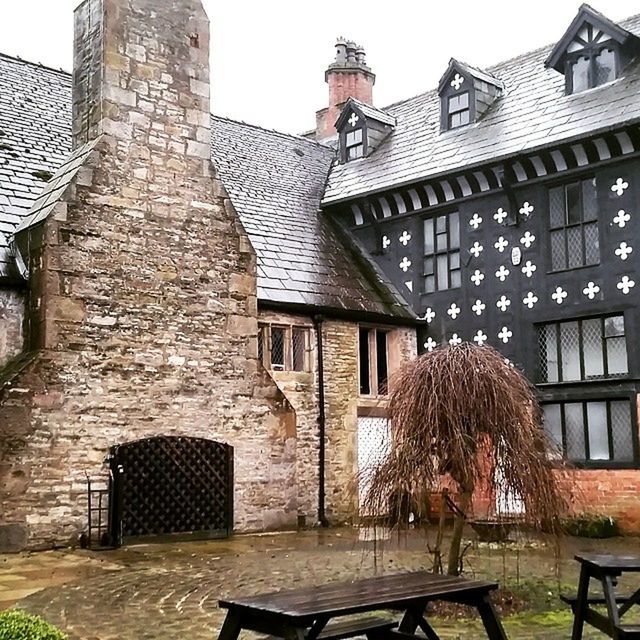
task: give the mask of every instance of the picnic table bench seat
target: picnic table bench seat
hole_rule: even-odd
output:
[[[343,640],[354,637],[364,635],[370,640],[373,640],[383,634],[387,633],[398,626],[398,622],[386,618],[375,616],[369,616],[364,618],[344,620],[338,620],[333,622],[329,622],[323,630],[317,635],[317,640]],[[281,640],[276,636],[267,636],[266,640]]]

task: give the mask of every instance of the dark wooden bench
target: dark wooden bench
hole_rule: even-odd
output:
[[[398,622],[380,617],[370,616],[358,619],[340,620],[329,622],[321,632],[317,635],[317,640],[342,640],[359,636],[364,635],[370,640],[376,640],[381,634],[385,634],[398,626]],[[280,640],[278,636],[267,636],[266,640]]]
[[[619,624],[614,627],[618,634],[618,638],[623,639],[640,639],[640,625],[631,625]],[[560,600],[570,605],[574,614],[578,599],[577,595],[560,594]],[[604,596],[590,596],[586,601],[588,605],[606,605],[606,600]],[[624,604],[629,600],[629,596],[616,595],[615,600],[616,604]]]

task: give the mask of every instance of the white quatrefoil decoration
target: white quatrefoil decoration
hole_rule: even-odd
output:
[[[399,264],[399,266],[402,270],[402,271],[406,273],[411,265],[412,264],[411,260],[410,260],[405,256]]]
[[[483,218],[476,213],[475,212],[469,221],[469,225],[476,231],[481,224],[483,220]]]
[[[448,343],[452,346],[456,346],[460,344],[461,344],[462,340],[458,335],[457,333],[454,333]]]
[[[503,326],[501,330],[498,334],[498,338],[504,343],[508,343],[510,338],[513,336],[513,332],[510,330],[505,326]]]
[[[613,219],[613,223],[617,224],[620,228],[624,228],[627,222],[629,222],[631,218],[630,214],[627,213],[622,209],[618,211],[618,213]]]
[[[534,209],[534,208],[528,201],[524,201],[523,206],[519,209],[519,213],[524,217],[527,218],[533,213]]]
[[[456,73],[450,84],[456,91],[461,87],[465,80],[459,73]]]
[[[616,284],[617,288],[626,296],[635,285],[635,281],[629,278],[630,277],[626,275],[621,278],[621,281]]]
[[[496,302],[496,306],[503,312],[507,312],[506,311],[511,304],[511,301],[504,295],[502,295],[500,299]]]
[[[503,236],[500,236],[496,242],[495,241],[494,246],[501,254],[505,250],[509,243]]]
[[[455,302],[451,304],[451,305],[447,311],[447,313],[454,321],[461,312],[460,306],[459,308]]]
[[[501,267],[495,272],[496,279],[497,277],[501,282],[505,281],[510,272],[504,265],[499,266]]]
[[[405,230],[404,230],[400,237],[399,236],[399,240],[404,246],[408,246],[407,245],[411,239],[412,235]]]
[[[527,250],[533,244],[536,238],[536,236],[527,230],[526,232],[522,238],[520,239],[520,243],[524,245]]]
[[[536,265],[531,262],[532,261],[527,261],[523,267],[521,269],[522,273],[528,277],[529,278],[531,278],[533,274],[536,270],[537,269]]]
[[[382,241],[382,245],[383,249],[387,249],[390,246],[391,242],[390,238],[388,236],[384,235],[383,234]]]
[[[593,300],[600,291],[600,286],[596,285],[593,281],[589,281],[586,286],[583,290],[583,294],[591,300]]]
[[[477,240],[469,250],[470,254],[471,254],[476,258],[478,258],[480,254],[483,250],[483,247]]]
[[[625,242],[621,242],[619,246],[615,251],[615,253],[621,260],[625,261],[634,249]]]
[[[484,334],[482,330],[479,330],[473,338],[474,342],[479,346],[483,346],[486,341],[487,341],[488,337],[486,334]]]
[[[531,291],[527,293],[527,294],[523,300],[523,304],[529,308],[530,309],[532,309],[535,304],[537,303],[539,298]]]
[[[426,321],[429,325],[432,322],[436,315],[435,311],[430,307],[428,307],[425,312],[424,316],[423,317],[417,319]]]
[[[624,192],[629,186],[628,182],[619,177],[616,181],[611,187],[611,191],[615,193],[619,196],[622,196]]]
[[[561,286],[557,286],[555,290],[551,297],[558,304],[562,304],[565,298],[566,299],[568,295],[568,294]]]
[[[478,287],[481,283],[483,279],[484,281],[485,276],[480,270],[476,269],[470,279]]]
[[[501,207],[500,207],[493,216],[494,219],[498,224],[502,224],[504,220],[508,217],[508,212],[507,212]]]
[[[480,316],[483,312],[485,310],[486,306],[480,299],[476,299],[475,303],[471,307],[473,312],[477,315]]]
[[[350,127],[355,127],[355,126],[359,120],[359,116],[354,113],[352,113],[348,121],[348,123],[352,126]]]
[[[432,337],[428,337],[427,341],[424,343],[424,347],[427,351],[431,352],[437,346],[437,342],[433,340],[433,338]]]

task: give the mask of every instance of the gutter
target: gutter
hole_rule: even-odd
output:
[[[325,440],[326,430],[325,396],[324,383],[324,372],[323,339],[322,333],[324,317],[316,314],[313,318],[317,341],[318,365],[318,402],[319,406],[318,421],[319,446],[318,479],[318,522],[321,527],[328,527],[329,523],[326,517],[325,512],[326,493],[325,488],[325,470],[326,448]]]

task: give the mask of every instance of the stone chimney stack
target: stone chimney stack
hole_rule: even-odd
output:
[[[316,117],[316,140],[328,140],[337,134],[334,125],[340,113],[345,102],[351,97],[372,105],[372,89],[375,82],[375,75],[366,64],[366,54],[364,48],[352,41],[348,41],[343,38],[338,38],[336,45],[336,56],[334,62],[330,64],[325,73],[325,80],[329,86],[329,106],[317,112]]]
[[[159,2],[155,0],[85,0],[75,11],[73,92],[73,143],[74,149],[102,134],[113,136],[126,146],[149,142],[173,153],[210,159],[209,22],[200,0],[181,0],[177,2]]]

